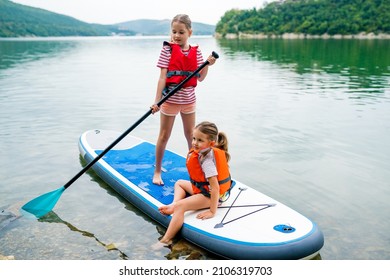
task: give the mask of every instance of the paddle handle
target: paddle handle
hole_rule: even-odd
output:
[[[72,184],[89,169],[98,161],[110,150],[115,146],[133,130],[140,124],[150,115],[153,113],[151,107],[145,114],[124,132],[104,150],[95,158],[81,170],[63,186],[66,189]],[[167,99],[173,95],[182,88],[182,86],[197,74],[205,67],[210,63],[206,60],[202,65],[198,67],[195,71],[171,90],[170,90],[166,96],[159,101],[156,105],[160,107]],[[212,56],[217,59],[219,58],[219,55],[213,51]]]

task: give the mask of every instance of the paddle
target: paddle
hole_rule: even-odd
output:
[[[57,202],[64,191],[108,152],[140,124],[150,115],[153,113],[151,107],[144,115],[123,133],[113,142],[95,158],[71,179],[63,186],[55,190],[42,195],[30,201],[21,207],[22,209],[34,215],[38,218],[43,216],[52,210]],[[190,75],[175,87],[166,94],[157,104],[159,107],[169,98],[179,90],[180,90],[185,83],[197,74],[206,66],[210,63],[207,60]],[[212,56],[217,59],[219,56],[216,52],[212,52]]]

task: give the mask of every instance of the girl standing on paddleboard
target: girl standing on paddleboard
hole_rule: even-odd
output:
[[[192,131],[195,125],[196,100],[195,89],[198,80],[200,82],[206,78],[208,71],[208,66],[214,64],[216,60],[211,54],[207,59],[209,64],[200,71],[198,76],[191,79],[177,92],[159,107],[157,105],[163,96],[163,94],[168,92],[198,68],[203,62],[203,58],[202,53],[199,47],[190,45],[188,41],[192,34],[191,20],[188,15],[180,14],[174,17],[171,23],[171,42],[164,42],[157,65],[161,70],[158,81],[155,102],[151,107],[153,114],[160,110],[160,129],[158,139],[156,145],[156,155],[155,168],[153,178],[153,183],[159,185],[163,185],[164,183],[161,175],[162,161],[168,140],[169,140],[176,116],[180,113],[182,119],[184,132],[189,150],[191,147],[192,135]]]

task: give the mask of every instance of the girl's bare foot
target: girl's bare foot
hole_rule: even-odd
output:
[[[154,173],[153,180],[153,184],[162,186],[163,184],[164,186],[164,183],[161,176],[161,172],[159,172],[155,171]]]
[[[170,215],[174,213],[174,203],[168,205],[164,205],[160,207],[159,208],[160,213],[166,215]]]
[[[158,251],[164,248],[170,248],[171,244],[172,246],[172,241],[170,241],[167,243],[160,241],[156,243],[151,246],[152,250],[157,251]]]

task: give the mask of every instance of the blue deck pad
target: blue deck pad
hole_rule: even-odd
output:
[[[154,171],[155,157],[155,145],[147,142],[144,142],[134,147],[126,150],[111,150],[107,152],[103,159],[118,172],[130,181],[159,201],[164,204],[168,204],[172,202],[175,182],[179,179],[189,180],[189,176],[185,164],[185,158],[167,150],[165,152],[162,165],[166,170],[166,172],[162,172],[162,176],[165,186],[160,186],[153,184],[152,180]],[[95,153],[99,154],[103,151],[98,149]]]

